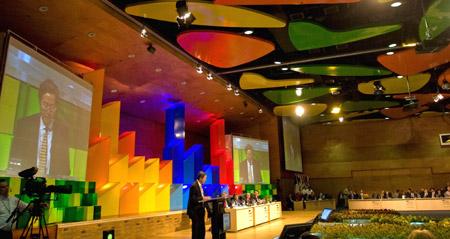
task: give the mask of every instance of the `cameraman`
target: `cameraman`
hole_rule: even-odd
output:
[[[8,223],[6,222],[16,208],[17,207],[19,211],[23,211],[28,205],[22,201],[14,197],[9,196],[9,184],[4,179],[0,179],[0,238],[5,239],[12,239],[12,219]]]

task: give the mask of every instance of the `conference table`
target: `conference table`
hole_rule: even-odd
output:
[[[422,211],[445,210],[450,210],[450,198],[412,198],[400,199],[394,198],[396,199],[352,199],[348,200],[349,209],[389,209],[399,211]]]
[[[336,204],[334,199],[327,199],[323,200],[311,200],[303,202],[304,201],[294,201],[294,209],[295,211],[302,210],[322,210],[326,208],[335,209],[336,209]]]
[[[226,209],[226,212],[230,212],[230,222],[231,226],[228,232],[236,232],[240,230],[262,224],[276,219],[281,218],[282,213],[282,209],[281,202],[274,202],[255,206],[247,207],[241,207]]]

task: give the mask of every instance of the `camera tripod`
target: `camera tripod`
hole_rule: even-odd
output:
[[[43,200],[39,199],[34,199],[31,203],[35,206],[31,209],[30,216],[27,221],[26,227],[24,228],[20,237],[20,239],[25,239],[29,236],[30,239],[49,239],[47,225],[45,219],[44,213],[42,204],[43,205],[44,205]],[[36,221],[37,219],[39,225],[38,229],[38,233],[33,234],[33,225]]]

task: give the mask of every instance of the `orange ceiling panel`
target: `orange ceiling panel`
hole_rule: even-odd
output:
[[[207,30],[201,31],[193,30],[183,32],[178,35],[177,41],[181,47],[194,57],[213,66],[224,68],[228,68],[238,66],[249,62],[259,58],[273,51],[275,47],[273,43],[263,39],[245,35],[221,31]]]
[[[384,109],[380,110],[380,112],[384,115],[393,119],[400,119],[405,118],[429,109],[429,107],[427,106],[422,106],[419,109],[411,111],[403,111],[403,107]]]
[[[290,5],[311,4],[329,4],[350,3],[358,2],[361,0],[214,0],[214,4],[221,5]]]
[[[440,51],[434,53],[416,54],[416,53],[414,48],[409,49],[397,52],[392,55],[388,55],[384,54],[377,57],[378,62],[388,69],[400,75],[412,75],[435,67],[446,63],[450,61],[450,45]]]

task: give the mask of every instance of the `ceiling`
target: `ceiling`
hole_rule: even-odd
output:
[[[209,124],[220,117],[226,120],[227,130],[238,130],[269,119],[274,115],[289,116],[298,123],[336,122],[341,115],[347,120],[375,120],[394,119],[420,115],[432,115],[448,111],[448,88],[442,88],[444,78],[439,82],[439,76],[450,67],[450,52],[448,48],[433,54],[415,54],[414,48],[402,47],[402,43],[420,42],[424,35],[422,16],[436,5],[443,10],[431,12],[428,19],[432,29],[442,29],[437,33],[433,30],[431,39],[447,42],[450,37],[449,22],[450,0],[403,0],[401,6],[393,8],[391,0],[334,0],[334,2],[352,2],[336,4],[300,4],[296,1],[283,0],[284,5],[229,6],[224,4],[247,4],[239,0],[187,1],[187,5],[197,19],[188,27],[179,27],[176,21],[176,1],[98,0],[73,1],[69,11],[66,4],[56,0],[26,1],[0,1],[0,27],[10,29],[81,73],[105,67],[104,103],[120,100],[123,113],[163,123],[165,109],[178,102],[186,102],[186,129],[207,135]],[[411,101],[403,99],[407,91],[406,77],[396,78],[400,75],[409,75],[410,86],[419,108],[405,111],[403,106]],[[379,81],[384,88],[384,94],[373,95],[373,81]],[[303,117],[294,116],[298,104],[306,109]],[[341,105],[342,112],[334,115],[330,112],[334,104]],[[439,92],[445,97],[435,104],[433,98]],[[205,71],[200,75],[196,72],[196,65],[201,65]],[[145,38],[139,37],[142,28],[149,30]],[[207,80],[205,74],[212,72],[213,80]],[[153,53],[146,50],[151,43],[155,49]],[[48,11],[41,12],[39,6],[48,6]],[[297,88],[302,88],[302,96],[296,96]],[[271,0],[250,1],[270,4]],[[143,4],[152,4],[136,9],[131,8]],[[248,30],[254,30],[250,36],[243,33]],[[395,55],[387,56],[387,51],[393,51]],[[234,96],[234,90],[238,90],[239,96]],[[139,11],[147,17],[137,16]],[[229,83],[233,91],[226,90]],[[304,1],[304,3],[328,1]],[[394,42],[397,46],[389,48]],[[88,37],[93,32],[96,36]]]

